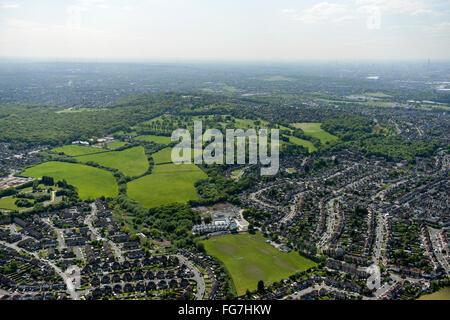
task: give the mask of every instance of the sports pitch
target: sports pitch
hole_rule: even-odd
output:
[[[54,177],[55,181],[66,180],[68,184],[72,185],[76,188],[80,198],[84,200],[91,199],[95,199],[102,196],[109,197],[116,197],[118,193],[118,187],[112,173],[108,171],[84,165],[63,162],[49,161],[26,170],[20,175],[29,177],[40,178],[43,176],[49,176]]]
[[[205,248],[208,253],[222,261],[231,275],[233,281],[238,295],[240,296],[246,293],[246,289],[255,290],[259,280],[263,280],[266,285],[287,278],[291,275],[314,267],[317,264],[293,251],[286,253],[266,243],[266,239],[259,232],[253,235],[247,234],[226,235],[212,238],[204,241]]]

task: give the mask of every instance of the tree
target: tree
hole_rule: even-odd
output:
[[[212,219],[210,215],[209,215],[205,217],[204,220],[205,224],[208,224],[212,222]]]
[[[44,176],[43,176],[41,180],[41,183],[47,186],[53,186],[54,184],[54,179],[52,177]]]
[[[265,291],[264,282],[263,280],[259,280],[257,285],[257,289],[259,293],[264,293]]]
[[[197,250],[201,252],[205,252],[205,250],[204,243],[200,242],[197,242],[196,246]]]

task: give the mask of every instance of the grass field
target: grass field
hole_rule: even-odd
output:
[[[148,169],[149,165],[143,147],[139,146],[132,148],[126,149],[122,151],[114,151],[102,153],[80,156],[76,157],[77,161],[84,162],[93,161],[103,166],[117,169],[123,173],[128,176],[137,176],[145,173]]]
[[[10,197],[5,197],[0,199],[0,209],[13,210],[20,210],[20,208],[15,205],[15,201],[18,199],[8,196]]]
[[[170,164],[154,165],[152,174],[148,175],[136,180],[130,182],[127,186],[127,192],[129,197],[139,202],[147,208],[155,207],[161,205],[176,202],[186,202],[197,198],[196,190],[193,183],[208,176],[196,166],[192,164],[180,165]]]
[[[91,167],[85,165],[51,161],[52,162],[47,162],[28,169],[23,172],[21,176],[25,176],[39,178],[43,176],[51,176],[57,181],[65,179],[67,183],[76,187],[80,198],[84,200],[91,199],[95,199],[104,195],[106,197],[113,197],[117,196],[118,192],[117,184],[111,172]]]
[[[128,144],[128,142],[118,141],[112,141],[114,142],[107,143],[107,148],[110,149],[117,149],[122,147]]]
[[[165,163],[169,163],[172,162],[171,157],[171,153],[172,149],[170,148],[165,148],[151,155],[153,159],[155,164]]]
[[[329,141],[334,141],[339,139],[335,136],[325,131],[320,127],[322,123],[295,123],[293,127],[300,128],[303,130],[305,134],[319,139],[320,140],[322,144],[324,144]]]
[[[418,300],[450,300],[450,287],[445,287],[431,294],[421,296]]]
[[[246,290],[255,290],[259,280],[263,280],[266,285],[287,278],[294,273],[306,270],[316,265],[315,263],[301,256],[296,252],[285,253],[266,243],[266,239],[259,233],[254,235],[246,234],[228,235],[212,238],[204,241],[205,248],[208,253],[222,261],[229,272],[232,278],[239,296],[245,294]]]
[[[312,142],[307,140],[301,139],[297,137],[293,136],[289,136],[290,142],[294,144],[303,146],[307,148],[310,153],[317,150],[317,149],[313,144]]]
[[[153,154],[152,155],[155,164],[163,164],[172,163],[171,155],[172,151],[172,148],[165,148]],[[191,149],[191,160],[193,160],[193,149]]]
[[[138,140],[142,141],[146,141],[153,142],[161,144],[167,144],[171,143],[171,137],[165,136],[148,135],[144,135],[136,138]]]
[[[63,153],[69,156],[77,156],[90,154],[102,152],[106,151],[104,149],[86,146],[76,145],[66,145],[66,146],[55,148],[50,151],[53,151],[59,153]]]

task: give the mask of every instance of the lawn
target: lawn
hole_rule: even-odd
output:
[[[104,149],[87,146],[77,145],[66,145],[66,146],[55,148],[50,151],[53,151],[59,153],[63,153],[69,156],[77,156],[90,154],[102,152],[106,151]]]
[[[57,181],[66,180],[68,184],[72,185],[76,188],[81,199],[85,200],[90,199],[95,199],[102,196],[109,197],[113,197],[117,196],[118,192],[117,184],[111,172],[104,170],[84,165],[62,162],[49,161],[23,171],[22,176],[40,178],[45,175],[53,177]]]
[[[450,300],[450,287],[444,287],[439,290],[431,294],[421,296],[418,300]]]
[[[312,137],[318,138],[321,142],[323,144],[327,143],[329,141],[334,141],[339,139],[335,136],[325,131],[321,128],[321,123],[293,123],[294,127],[302,129],[306,135],[308,135]]]
[[[201,179],[207,178],[207,175],[195,165],[190,164],[177,165],[173,164],[154,165],[152,174],[143,177],[128,183],[127,188],[127,192],[129,197],[139,202],[146,207],[149,208],[175,202],[185,202],[197,199],[196,190],[194,186],[195,182]]]
[[[264,242],[267,240],[259,233],[253,235],[247,234],[226,235],[209,239],[203,242],[207,253],[221,260],[231,275],[233,281],[239,296],[245,294],[246,290],[255,290],[259,280],[263,280],[266,285],[287,278],[292,274],[306,270],[316,265],[314,262],[301,256],[296,252],[285,253],[270,245]]]
[[[143,174],[147,171],[149,166],[145,152],[143,147],[140,146],[132,148],[126,149],[122,151],[114,151],[102,153],[80,156],[76,157],[77,161],[84,162],[92,161],[99,164],[103,166],[117,169],[123,173],[128,176],[137,176]]]
[[[144,141],[153,142],[161,144],[167,144],[171,143],[171,137],[165,136],[148,135],[144,135],[136,138],[137,140]]]
[[[9,197],[5,197],[0,199],[0,209],[13,210],[20,210],[20,208],[15,205],[15,202],[17,199],[10,196]]]

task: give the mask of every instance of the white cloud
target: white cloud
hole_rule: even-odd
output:
[[[297,10],[293,9],[284,9],[280,10],[281,13],[288,14],[293,14],[297,12]]]
[[[345,6],[338,4],[326,2],[322,2],[317,4],[310,8],[300,11],[295,10],[291,9],[284,9],[280,11],[288,16],[292,19],[300,21],[304,23],[311,24],[326,22],[335,21],[335,22],[340,18],[347,12],[347,8]]]
[[[16,3],[2,3],[0,4],[1,8],[10,9],[15,9],[20,7],[20,5]]]
[[[444,22],[442,23],[436,24],[428,27],[425,31],[431,35],[429,36],[438,37],[450,37],[450,22]]]
[[[356,4],[359,6],[357,10],[363,13],[372,12],[376,8],[385,13],[399,14],[403,14],[415,16],[415,15],[432,13],[433,12],[429,6],[425,1],[421,0],[356,0]]]

